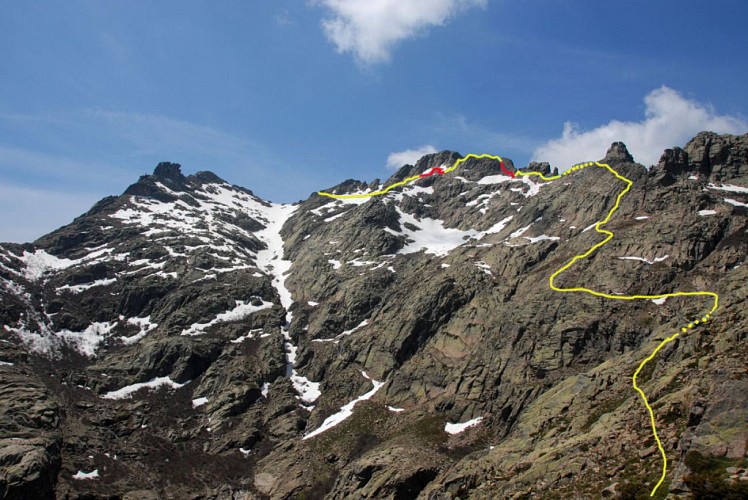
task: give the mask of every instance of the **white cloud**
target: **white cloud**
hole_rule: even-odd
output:
[[[414,165],[422,156],[429,154],[438,153],[437,149],[430,145],[425,145],[415,149],[410,149],[398,152],[394,152],[388,155],[387,162],[387,168],[392,169],[397,169],[406,164]]]
[[[352,52],[359,61],[366,63],[375,63],[389,60],[391,51],[398,42],[418,35],[430,26],[438,26],[443,25],[458,12],[476,6],[485,7],[488,0],[317,0],[331,11],[332,16],[322,20],[322,26],[327,38],[333,42],[341,53]]]
[[[645,116],[643,121],[635,122],[625,122],[613,120],[607,124],[588,131],[580,131],[574,123],[565,122],[561,138],[551,140],[537,148],[532,156],[534,161],[548,161],[560,170],[564,170],[579,162],[602,159],[612,142],[621,141],[625,143],[637,162],[647,166],[656,164],[664,150],[677,145],[681,146],[697,133],[705,130],[721,133],[740,134],[748,131],[748,123],[738,118],[726,115],[718,115],[710,106],[685,98],[678,92],[666,86],[662,86],[646,95],[644,99],[645,107]]]

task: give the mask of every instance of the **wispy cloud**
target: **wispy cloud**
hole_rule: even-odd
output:
[[[389,154],[387,160],[387,168],[392,170],[397,169],[406,164],[414,165],[422,156],[439,152],[434,146],[429,145],[425,145],[418,148],[406,150]]]
[[[187,164],[194,169],[220,168],[222,172],[238,172],[248,175],[264,173],[269,168],[277,168],[283,161],[261,144],[212,127],[156,114],[115,111],[103,109],[84,109],[72,112],[42,115],[0,115],[0,124],[5,124],[8,128],[25,129],[27,135],[39,139],[39,143],[26,150],[6,145],[7,158],[20,158],[24,170],[31,172],[56,171],[67,175],[76,173],[93,178],[110,175],[115,169],[131,177],[133,172],[139,173],[160,161],[175,161]],[[0,159],[0,165],[14,163]],[[80,159],[84,154],[86,160]]]
[[[442,116],[437,127],[444,132],[449,134],[459,142],[466,143],[469,147],[478,149],[482,152],[502,152],[511,151],[523,153],[531,153],[539,141],[529,135],[518,132],[508,132],[495,130],[488,126],[476,123],[463,115],[455,116]]]
[[[489,125],[477,122],[461,114],[452,114],[438,112],[431,115],[430,120],[418,124],[428,136],[434,137],[433,141],[442,144],[446,144],[451,149],[457,149],[461,154],[474,153],[500,154],[514,160],[518,165],[526,162],[541,140],[520,130],[508,132],[496,129]]]
[[[282,9],[275,17],[276,24],[279,26],[291,26],[296,24],[293,19],[292,19],[288,9]]]
[[[388,61],[395,46],[403,40],[422,34],[428,27],[443,25],[458,13],[472,7],[485,7],[488,0],[317,0],[317,3],[327,7],[332,14],[321,22],[326,37],[336,45],[338,52],[351,53],[361,62],[368,64]]]
[[[136,148],[135,152],[142,155],[169,154],[173,151],[185,155],[205,155],[209,158],[227,157],[234,161],[243,158],[246,162],[246,155],[250,152],[256,153],[260,146],[249,141],[215,128],[186,121],[155,114],[124,112],[96,109],[90,109],[82,112],[84,118],[97,126],[106,128],[108,134],[114,135],[118,140],[128,142],[132,147]]]
[[[533,154],[533,160],[547,161],[562,170],[582,161],[602,159],[612,142],[623,141],[638,162],[645,165],[652,165],[657,163],[664,149],[684,143],[699,131],[707,130],[722,133],[740,134],[748,131],[748,123],[737,117],[717,114],[711,106],[684,97],[678,92],[666,86],[662,86],[646,95],[644,99],[645,115],[643,121],[627,122],[613,120],[606,124],[588,131],[582,131],[574,124],[570,122],[565,123],[561,137],[547,142],[536,149]]]
[[[102,161],[90,161],[73,158],[63,154],[53,154],[27,149],[4,146],[0,145],[0,178],[20,180],[24,179],[33,180],[36,185],[62,185],[66,187],[71,184],[98,186],[109,183],[113,180],[125,181],[131,177],[126,170]]]
[[[0,186],[0,241],[21,243],[32,241],[49,232],[70,222],[76,217],[86,212],[97,201],[102,197],[100,193],[82,192],[63,192],[55,190],[35,189],[3,182]]]

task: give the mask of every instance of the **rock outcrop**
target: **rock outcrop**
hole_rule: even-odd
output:
[[[196,498],[633,498],[651,488],[662,467],[646,411],[631,384],[631,374],[658,343],[709,308],[703,298],[671,298],[665,301],[611,301],[583,294],[559,294],[548,287],[550,274],[603,238],[592,227],[609,213],[624,184],[602,168],[589,168],[549,183],[503,175],[494,159],[467,159],[454,174],[430,176],[376,198],[336,200],[315,194],[294,206],[271,204],[207,171],[185,176],[178,164],[162,163],[119,196],[106,198],[72,223],[27,245],[0,244],[0,495],[9,498]],[[712,320],[665,347],[639,378],[652,404],[670,465],[661,496],[742,491],[748,434],[747,357],[748,136],[722,136],[703,131],[682,148],[667,149],[656,167],[640,166],[622,143],[614,143],[603,160],[634,183],[607,226],[615,238],[556,278],[560,287],[582,286],[612,294],[656,294],[682,290],[712,290],[720,294],[720,308]],[[462,155],[446,150],[402,167],[386,182],[348,180],[324,191],[340,194],[367,193],[456,161]],[[523,170],[556,175],[548,163],[533,163]]]

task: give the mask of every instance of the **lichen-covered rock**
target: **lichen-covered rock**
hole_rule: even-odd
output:
[[[53,495],[61,460],[60,409],[51,393],[34,377],[6,364],[0,367],[0,496],[8,499],[47,498]]]

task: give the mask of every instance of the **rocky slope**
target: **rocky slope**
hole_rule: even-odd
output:
[[[295,205],[270,204],[206,171],[185,177],[177,164],[162,163],[119,196],[104,199],[72,223],[28,245],[0,244],[0,465],[0,496],[11,498],[551,498],[647,497],[662,467],[644,407],[631,386],[631,374],[660,341],[709,308],[702,297],[623,302],[549,290],[548,276],[603,237],[591,227],[607,214],[624,185],[602,169],[589,168],[550,183],[503,175],[493,159],[470,159],[451,175],[434,175],[378,198],[335,200],[315,194]],[[748,423],[747,349],[748,137],[700,133],[684,147],[665,151],[658,165],[649,169],[635,163],[623,144],[614,143],[604,160],[635,183],[608,226],[616,238],[558,278],[561,286],[581,286],[616,294],[654,294],[682,290],[713,290],[721,295],[715,320],[667,345],[638,379],[651,401],[670,463],[668,477],[657,496],[717,498],[745,494]],[[340,194],[363,193],[453,162],[461,155],[446,151],[405,166],[384,183],[348,181],[327,190]],[[550,172],[549,164],[531,164],[527,169]]]

